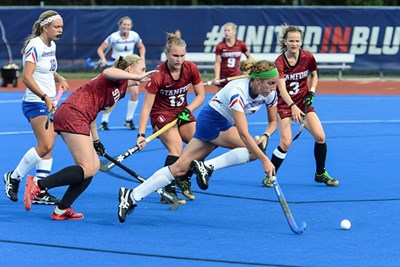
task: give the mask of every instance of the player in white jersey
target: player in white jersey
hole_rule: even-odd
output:
[[[134,53],[135,46],[138,49],[139,53],[138,53],[142,60],[145,60],[145,54],[146,50],[141,38],[140,38],[139,34],[131,30],[133,25],[131,18],[127,16],[120,18],[118,24],[120,29],[107,37],[97,50],[97,52],[100,58],[101,62],[100,66],[103,67],[107,65],[107,61],[105,53],[108,49],[112,49],[112,54],[110,60],[112,62],[120,56],[125,56]],[[133,117],[138,104],[138,100],[139,86],[133,86],[128,88],[128,91],[131,95],[128,104],[126,116],[124,125],[129,129],[133,130],[136,128],[133,122]],[[102,115],[100,130],[109,130],[108,123],[111,112],[107,112]]]
[[[227,120],[232,123],[234,123],[234,119],[232,109],[243,112],[247,115],[253,114],[261,108],[261,106],[265,105],[269,107],[275,106],[277,102],[277,96],[276,91],[269,93],[266,97],[260,94],[253,98],[250,96],[249,87],[250,79],[246,78],[241,79],[233,80],[223,88],[227,88],[218,92],[211,100],[209,104],[212,109],[213,109],[221,115]]]
[[[56,46],[54,40],[58,40],[61,36],[63,29],[63,21],[60,15],[56,11],[49,10],[42,13],[33,26],[32,34],[27,38],[22,49],[24,66],[22,76],[22,80],[27,87],[22,104],[23,113],[31,125],[37,140],[38,144],[27,151],[14,171],[4,173],[5,191],[6,195],[14,202],[18,201],[18,191],[20,182],[30,169],[36,166],[36,176],[44,178],[48,176],[51,170],[52,164],[52,152],[56,136],[51,121],[47,130],[45,124],[50,110],[56,105],[55,101],[56,91],[55,82],[58,82],[63,90],[68,90],[69,86],[66,80],[57,73]],[[56,204],[60,201],[51,195],[47,191],[43,191],[33,202],[35,204]]]
[[[264,61],[245,61],[241,63],[241,71],[249,73],[250,78],[241,79],[229,83],[215,95],[208,105],[202,109],[197,117],[196,131],[194,136],[187,145],[178,160],[173,164],[159,170],[143,183],[134,189],[119,188],[119,204],[118,215],[120,222],[125,222],[127,214],[136,207],[136,203],[151,193],[173,182],[175,178],[183,176],[191,170],[197,175],[196,179],[199,187],[205,191],[208,187],[208,181],[213,170],[246,163],[251,160],[259,159],[262,163],[264,172],[272,177],[275,170],[274,166],[259,146],[261,144],[267,142],[267,138],[277,129],[277,101],[276,88],[278,80],[278,72],[273,62]],[[265,105],[268,115],[268,124],[262,137],[256,141],[249,132],[246,116],[254,113]],[[231,150],[215,158],[202,162],[216,147],[223,147]]]

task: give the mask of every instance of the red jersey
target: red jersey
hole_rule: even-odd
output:
[[[297,106],[301,108],[303,105],[303,100],[308,91],[308,75],[313,71],[317,70],[317,64],[315,59],[312,53],[304,50],[300,50],[298,60],[294,66],[290,66],[284,54],[282,54],[275,60],[275,64],[278,70],[280,79],[285,78],[286,88],[293,101],[295,102]],[[283,108],[288,108],[288,106],[280,95],[279,90],[278,91],[278,109],[280,105]]]
[[[146,90],[151,94],[156,94],[150,115],[152,117],[156,117],[168,114],[175,117],[183,108],[187,106],[187,93],[190,87],[190,84],[196,85],[202,82],[201,76],[197,67],[194,63],[185,60],[182,65],[181,71],[179,79],[175,80],[173,79],[167,66],[167,62],[160,65],[157,69],[159,72],[150,78],[152,79],[146,84]]]
[[[89,128],[90,123],[94,121],[101,110],[106,110],[112,107],[120,99],[126,95],[128,80],[124,80],[112,81],[107,79],[101,74],[85,84],[71,94],[57,109],[54,116],[54,127],[57,132],[62,131],[90,135]]]
[[[226,45],[225,40],[222,40],[216,47],[215,54],[221,56],[221,62],[220,79],[224,79],[228,77],[237,76],[243,74],[240,70],[240,61],[242,54],[246,53],[248,50],[246,45],[243,41],[239,40],[235,40],[234,46],[230,47]]]

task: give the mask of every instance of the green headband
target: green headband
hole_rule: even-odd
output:
[[[260,73],[252,72],[250,73],[250,77],[253,78],[257,78],[257,77],[261,79],[268,79],[278,77],[279,75],[277,68],[274,68],[274,69],[266,71],[258,72]]]

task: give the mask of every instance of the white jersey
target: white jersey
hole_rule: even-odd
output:
[[[139,42],[142,41],[138,33],[137,33],[133,31],[129,31],[129,36],[125,39],[123,39],[119,31],[113,33],[106,38],[104,42],[108,44],[112,49],[112,53],[111,58],[116,59],[120,56],[125,56],[134,53],[134,49]]]
[[[52,98],[56,96],[56,89],[54,77],[54,73],[57,69],[56,50],[56,45],[54,41],[51,41],[51,45],[47,46],[39,36],[32,39],[28,44],[22,59],[24,67],[26,62],[31,62],[35,64],[35,69],[33,73],[33,78],[45,95],[46,94]],[[27,87],[23,99],[24,101],[33,102],[44,102],[35,94]]]
[[[276,91],[273,91],[266,96],[259,95],[254,99],[249,95],[250,86],[249,88],[250,78],[242,78],[230,82],[222,89],[210,100],[209,105],[215,110],[219,113],[230,122],[234,123],[233,115],[231,110],[234,110],[245,113],[245,115],[249,115],[254,113],[259,110],[262,105],[269,107],[273,106],[277,104],[277,95]]]

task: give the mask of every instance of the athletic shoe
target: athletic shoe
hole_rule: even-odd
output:
[[[186,204],[186,200],[179,198],[176,191],[175,181],[172,182],[172,183],[166,186],[164,190],[168,193],[172,195],[178,199],[179,204],[184,205]],[[169,199],[161,195],[160,203],[163,204],[173,204],[173,202]]]
[[[32,201],[40,195],[41,191],[37,183],[38,179],[37,177],[34,177],[30,175],[28,175],[25,192],[24,196],[24,200],[25,206],[26,211],[29,211],[31,207]]]
[[[135,130],[136,129],[135,125],[132,120],[126,120],[124,124],[124,127],[125,125],[128,129],[132,130]]]
[[[54,220],[60,221],[65,220],[80,220],[84,218],[84,216],[82,213],[78,213],[74,211],[70,208],[66,208],[62,214],[58,214],[53,211],[51,218]]]
[[[132,213],[136,206],[137,206],[131,197],[131,193],[134,191],[132,189],[128,189],[121,187],[119,191],[119,197],[118,214],[119,222],[124,223],[128,214]]]
[[[317,174],[315,174],[315,182],[320,183],[324,183],[328,186],[333,186],[333,187],[338,185],[339,183],[340,182],[336,179],[330,176],[326,170],[325,171],[325,172],[319,175]]]
[[[268,176],[267,174],[262,181],[262,186],[264,187],[273,188],[273,185],[271,181]]]
[[[109,122],[101,122],[100,129],[101,130],[109,130],[108,123]]]
[[[176,182],[179,188],[180,188],[183,195],[190,200],[194,200],[195,199],[195,195],[193,193],[191,189],[191,182],[189,177],[189,179],[185,178],[180,178],[176,179]]]
[[[53,196],[45,190],[42,190],[39,196],[35,198],[32,202],[32,204],[37,204],[52,205],[56,205],[60,203],[59,199]]]
[[[20,181],[16,179],[12,179],[10,175],[14,172],[8,172],[4,174],[5,192],[8,198],[14,202],[17,202],[18,200],[18,193],[19,185]]]
[[[191,163],[191,171],[193,171],[196,175],[196,180],[198,185],[202,190],[206,190],[208,187],[208,182],[211,177],[213,170],[213,166],[208,167],[206,166],[205,165],[203,161],[193,160]]]

